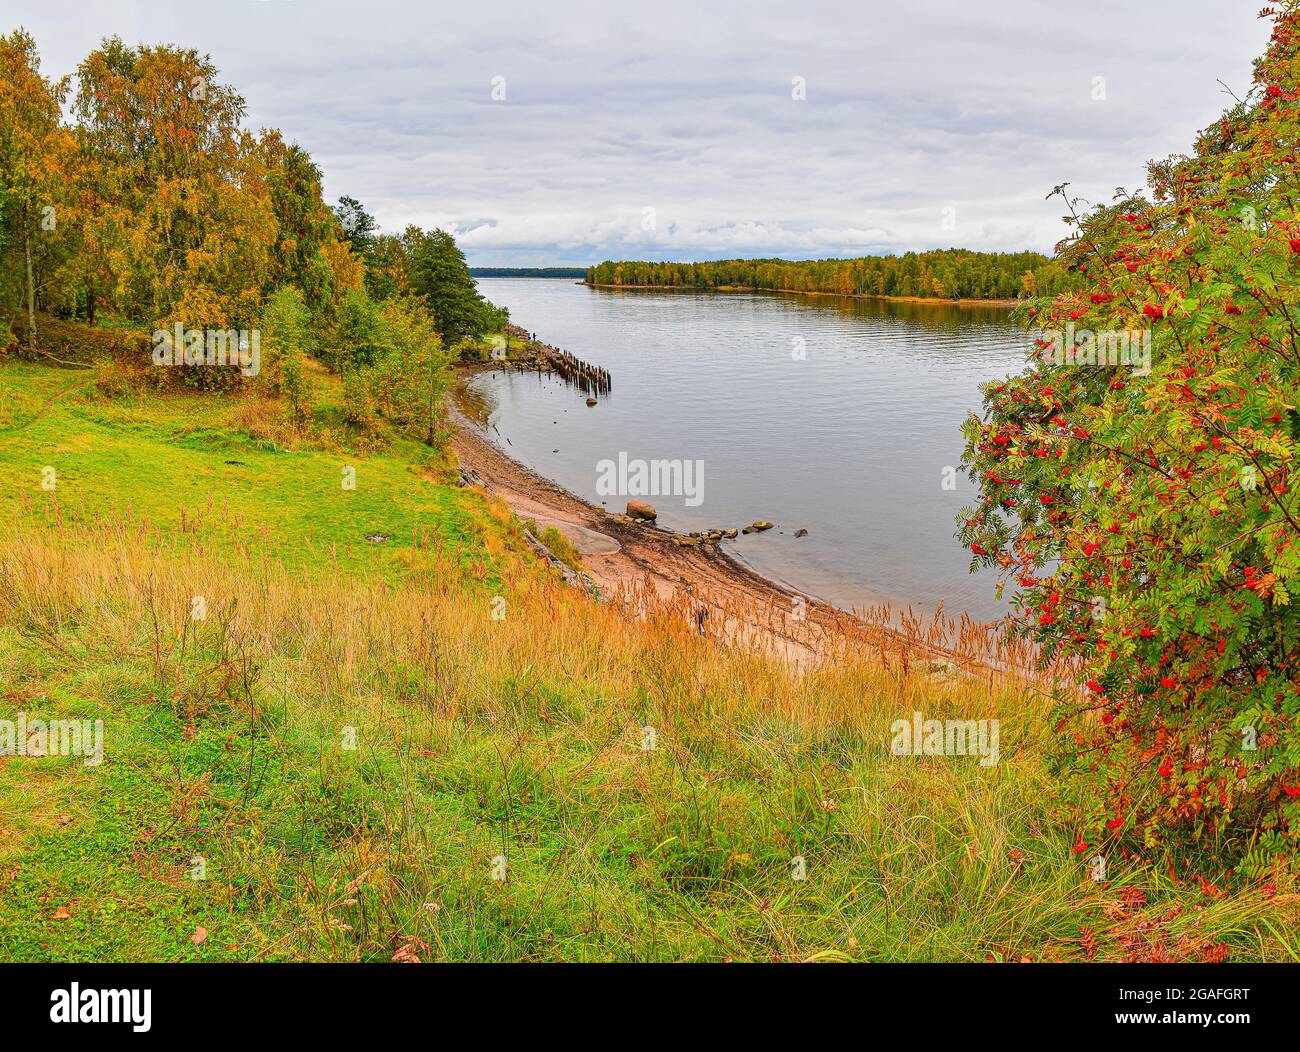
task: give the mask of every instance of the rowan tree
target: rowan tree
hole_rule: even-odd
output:
[[[1060,248],[1060,260],[1084,280],[1083,288],[1026,306],[1023,317],[1039,332],[1027,371],[984,389],[985,414],[967,421],[965,463],[979,487],[978,504],[963,511],[959,535],[973,552],[972,567],[994,567],[1016,590],[1016,629],[1079,670],[1080,689],[1061,692],[1056,713],[1064,766],[1084,777],[1089,805],[1076,847],[1082,853],[1106,844],[1134,850],[1212,840],[1221,856],[1256,874],[1294,854],[1300,819],[1300,623],[1293,600],[1300,566],[1300,500],[1295,445],[1300,433],[1300,220],[1296,154],[1300,139],[1300,12],[1290,3],[1264,13],[1274,25],[1251,92],[1199,136],[1193,153],[1151,164],[1148,189],[1088,210],[1058,187],[1076,231]],[[1069,325],[1094,334],[1150,333],[1152,368],[1071,362],[1061,354]]]

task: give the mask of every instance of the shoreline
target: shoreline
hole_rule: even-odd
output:
[[[587,287],[614,290],[625,290],[712,293],[747,292],[762,292],[782,295],[819,296],[844,299],[855,299],[930,304],[950,306],[992,306],[1013,307],[1022,301],[1015,299],[995,299],[904,296],[876,294],[849,294],[811,290],[791,290],[773,289],[744,286],[720,286],[703,289],[681,286],[651,285],[617,285],[582,281],[577,283]]]
[[[581,553],[583,567],[603,596],[646,614],[651,607],[678,611],[690,620],[703,608],[708,636],[753,645],[809,665],[823,653],[823,647],[854,643],[942,661],[965,672],[989,672],[989,664],[978,654],[991,628],[965,619],[923,619],[915,623],[927,632],[926,638],[890,623],[887,614],[853,613],[761,575],[717,545],[650,523],[641,523],[596,506],[518,460],[494,441],[465,398],[469,381],[477,374],[506,367],[501,361],[459,364],[447,405],[454,429],[451,445],[468,482],[490,499],[501,499],[520,520],[558,528]]]
[[[656,592],[667,597],[687,581],[698,587],[710,585],[766,602],[779,600],[787,606],[795,597],[838,616],[844,613],[827,603],[769,580],[713,545],[709,545],[662,526],[622,522],[614,514],[596,506],[516,459],[490,438],[481,423],[472,418],[464,399],[466,385],[475,375],[500,367],[500,363],[476,363],[459,367],[449,403],[451,419],[456,428],[452,444],[462,468],[467,468],[481,479],[486,494],[504,499],[520,519],[534,519],[540,526],[555,525],[582,551],[579,533],[562,527],[575,527],[611,538],[620,547],[612,552],[582,552],[584,565],[598,585],[612,591],[630,582],[627,564],[653,579]]]

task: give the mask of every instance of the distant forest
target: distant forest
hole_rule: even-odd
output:
[[[507,267],[502,268],[490,267],[470,267],[470,274],[474,277],[525,277],[548,278],[574,278],[581,279],[587,276],[589,269],[559,267],[537,268]]]
[[[736,287],[787,292],[972,299],[1011,299],[1054,294],[1072,286],[1076,280],[1062,265],[1037,252],[983,253],[958,248],[905,255],[800,261],[776,259],[730,260],[694,263],[629,261],[606,261],[587,269],[586,279],[591,284],[709,289]]]

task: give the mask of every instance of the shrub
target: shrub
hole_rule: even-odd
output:
[[[343,415],[345,422],[364,431],[372,431],[379,425],[372,393],[371,378],[366,370],[353,370],[345,375],[343,381]]]
[[[345,374],[344,392],[345,416],[349,423],[370,431],[378,427],[381,418],[402,432],[433,446],[440,445],[445,435],[443,397],[452,379],[449,354],[445,351],[428,308],[414,297],[398,296],[386,301],[376,312],[375,349],[373,364]]]
[[[276,290],[269,300],[263,319],[264,382],[267,390],[284,398],[292,420],[301,421],[309,415],[312,398],[311,384],[306,371],[306,350],[310,337],[310,314],[300,293],[293,286]]]
[[[337,372],[344,373],[352,369],[365,368],[373,364],[380,353],[380,322],[377,308],[363,289],[351,289],[340,300],[331,346],[325,350],[322,356],[326,363]]]
[[[1075,234],[1061,246],[1061,260],[1087,279],[1084,289],[1035,303],[1024,312],[1043,330],[1026,373],[985,387],[985,418],[967,420],[965,464],[979,486],[978,506],[964,510],[958,535],[973,551],[972,566],[994,566],[1017,586],[1015,630],[1079,666],[1082,690],[1061,693],[1057,714],[1064,762],[1096,783],[1096,803],[1080,833],[1081,852],[1097,841],[1138,848],[1215,837],[1222,858],[1243,854],[1246,871],[1259,872],[1294,849],[1300,816],[1300,620],[1291,599],[1300,565],[1300,512],[1295,475],[1300,369],[1295,310],[1300,300],[1300,222],[1291,198],[1300,94],[1297,4],[1279,10],[1252,92],[1199,137],[1194,153],[1150,165],[1150,193],[1118,193],[1112,203],[1077,217]],[[1152,370],[1094,366],[1063,358],[1072,325],[1077,333],[1149,332]]]

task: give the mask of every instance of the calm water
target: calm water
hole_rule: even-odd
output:
[[[496,439],[509,454],[592,502],[622,512],[626,500],[597,494],[597,464],[608,457],[703,461],[702,504],[690,508],[683,497],[649,497],[665,526],[685,531],[771,520],[777,528],[725,543],[728,551],[764,575],[851,610],[885,601],[927,612],[944,602],[946,611],[993,619],[1008,609],[993,597],[994,577],[967,574],[968,555],[953,538],[955,513],[973,497],[970,485],[959,475],[956,490],[943,489],[944,468],[960,463],[960,421],[979,404],[979,383],[1021,369],[1024,341],[1001,307],[966,307],[762,294],[592,290],[565,279],[479,279],[487,298],[509,308],[513,322],[613,374],[613,394],[590,409],[579,392],[538,373],[492,372],[474,378],[470,390],[484,402]]]

